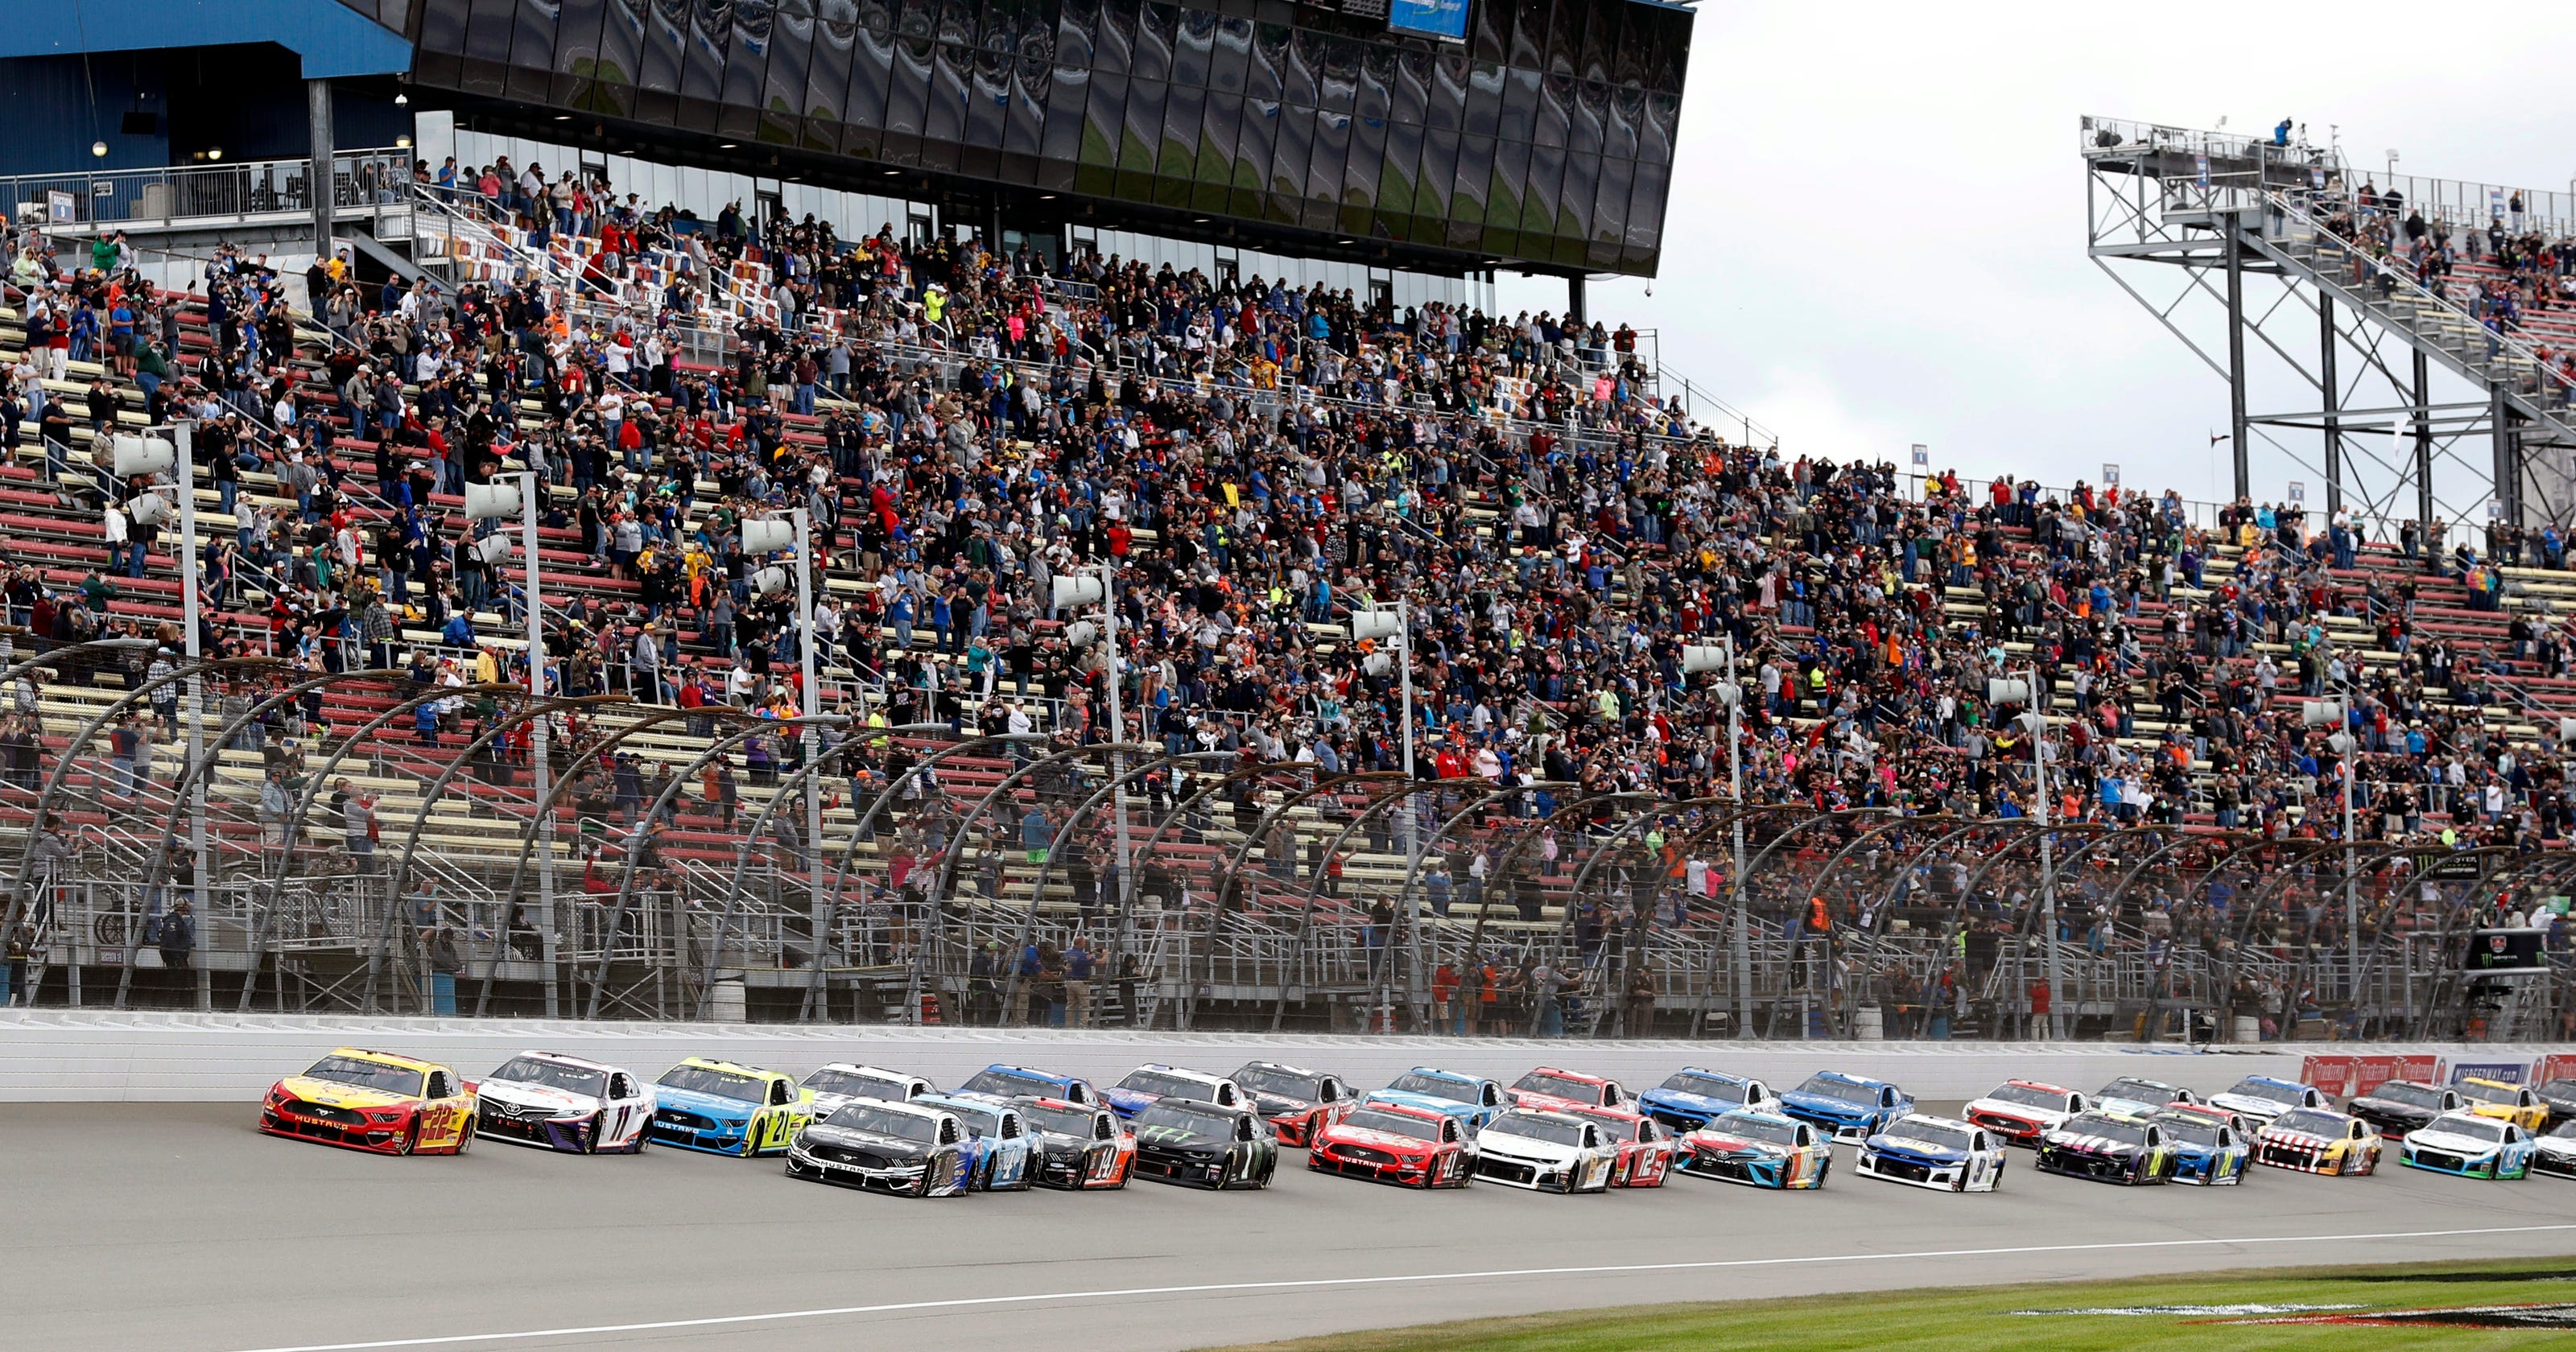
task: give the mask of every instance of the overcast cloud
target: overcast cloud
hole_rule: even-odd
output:
[[[2576,6],[2434,8],[2365,2],[2317,8],[2034,4],[1710,3],[1700,5],[1660,279],[1591,283],[1591,313],[1660,328],[1664,360],[1777,431],[1787,452],[1906,461],[1909,442],[1928,443],[1934,463],[1982,478],[2007,469],[2062,486],[2118,462],[2130,488],[2174,487],[2197,499],[2226,495],[2226,449],[2208,443],[2227,423],[2226,386],[2088,260],[2078,117],[2090,114],[2252,134],[2292,116],[2318,144],[2335,135],[2355,162],[2375,166],[2395,147],[2404,172],[2564,189],[2576,171],[2576,88],[2559,69],[2576,36]],[[1504,275],[1504,308],[1563,310],[1563,283]],[[2259,445],[2253,468],[2257,496],[2281,497],[2288,479],[2317,477]],[[2501,13],[2512,14],[2510,36],[2491,31]]]

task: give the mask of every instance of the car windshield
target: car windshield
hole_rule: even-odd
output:
[[[1875,1087],[1853,1083],[1819,1074],[1811,1077],[1801,1086],[1799,1092],[1864,1106],[1877,1106],[1880,1092]]]
[[[1253,1092],[1309,1102],[1319,1102],[1322,1096],[1322,1076],[1247,1065],[1230,1077],[1240,1086]]]
[[[570,1066],[536,1058],[518,1057],[500,1066],[486,1080],[498,1082],[541,1085],[577,1094],[598,1097],[604,1094],[605,1074],[600,1071]]]
[[[1034,1131],[1083,1139],[1093,1138],[1095,1127],[1093,1114],[1089,1110],[1028,1105],[1020,1110],[1025,1123]]]
[[[2107,1117],[2087,1114],[2072,1119],[2063,1127],[2066,1132],[2105,1138],[2129,1145],[2144,1145],[2146,1133],[2142,1127]]]
[[[937,1140],[935,1119],[896,1110],[878,1101],[856,1100],[835,1109],[824,1119],[833,1127],[926,1144]]]
[[[819,1093],[899,1102],[910,1098],[908,1081],[880,1076],[826,1068],[815,1071],[802,1082],[802,1088]]]
[[[2178,1097],[2178,1092],[2170,1086],[2134,1078],[2122,1077],[2107,1084],[2096,1097],[2100,1099],[2115,1099],[2124,1101],[2160,1104],[2172,1101]]]
[[[1119,1082],[1119,1088],[1130,1092],[1202,1101],[1213,1102],[1215,1090],[1212,1086],[1190,1077],[1168,1072],[1139,1070],[1129,1074]]]
[[[1992,1101],[2018,1105],[2061,1110],[2066,1106],[2065,1095],[2007,1083],[1986,1096]]]
[[[2537,1087],[2537,1092],[2546,1096],[2560,1098],[2576,1098],[2576,1079],[2559,1078],[2546,1081]]]
[[[2169,1137],[2183,1143],[2199,1146],[2215,1146],[2218,1142],[2219,1125],[2214,1122],[2178,1114],[2160,1116],[2156,1119],[2164,1128]]]
[[[1440,1127],[1438,1123],[1409,1115],[1374,1109],[1362,1109],[1352,1113],[1342,1124],[1350,1129],[1370,1131],[1428,1141],[1439,1140]]]
[[[765,1081],[754,1076],[702,1067],[682,1065],[673,1068],[656,1082],[665,1087],[754,1104],[763,1103],[766,1096]]]
[[[1141,1111],[1135,1119],[1139,1135],[1146,1135],[1158,1129],[1167,1134],[1174,1133],[1191,1137],[1225,1137],[1233,1134],[1233,1118],[1226,1114],[1195,1109],[1184,1102],[1157,1102]]]
[[[1015,1096],[1061,1097],[1066,1089],[1062,1082],[1031,1073],[1002,1067],[989,1067],[968,1079],[960,1088],[960,1092],[986,1092],[1008,1097]]]
[[[1886,1136],[1924,1143],[1938,1149],[1964,1151],[1971,1149],[1972,1139],[1970,1132],[1920,1118],[1904,1119],[1887,1129]]]
[[[2557,1125],[2549,1134],[2550,1138],[2564,1140],[2576,1140],[2576,1118],[2572,1118]]]
[[[421,1095],[424,1089],[424,1072],[333,1054],[317,1062],[305,1072],[306,1077],[349,1086],[403,1095]]]
[[[1730,1103],[1742,1103],[1746,1101],[1748,1084],[1733,1082],[1713,1076],[1684,1071],[1673,1075],[1662,1083],[1661,1088]]]
[[[2506,1124],[2496,1120],[2463,1113],[2456,1113],[2438,1118],[2427,1127],[2429,1131],[2465,1137],[2487,1143],[2501,1143],[2505,1138]]]
[[[972,1132],[979,1135],[994,1136],[999,1134],[1000,1116],[997,1111],[961,1104],[942,1104],[942,1108],[958,1118]]]
[[[2387,1102],[2427,1109],[2439,1109],[2441,1101],[2441,1091],[2429,1086],[2400,1082],[2392,1082],[2381,1085],[2367,1096]]]
[[[2235,1095],[2262,1099],[2280,1103],[2295,1105],[2301,1103],[2303,1096],[2301,1090],[2294,1086],[2249,1077],[2240,1081],[2227,1092]]]
[[[2516,1089],[2493,1085],[2484,1085],[2471,1082],[2462,1082],[2454,1086],[2464,1097],[2484,1103],[2512,1106],[2519,1103],[2519,1094]]]
[[[1740,1139],[1786,1145],[1795,1145],[1796,1127],[1792,1123],[1767,1121],[1747,1116],[1722,1116],[1709,1124],[1707,1130],[1726,1136]]]
[[[2301,1110],[2287,1113],[2276,1119],[2273,1125],[2283,1131],[2338,1138],[2344,1134],[2345,1126],[2342,1120],[2334,1114],[2311,1110]]]
[[[1502,1116],[1487,1130],[1491,1133],[1536,1140],[1564,1146],[1579,1146],[1582,1142],[1583,1126],[1578,1123],[1559,1120],[1534,1114],[1510,1113]]]
[[[1451,1101],[1471,1103],[1475,1101],[1475,1090],[1471,1085],[1447,1078],[1415,1072],[1410,1072],[1397,1078],[1387,1086],[1390,1090],[1416,1094]]]
[[[1520,1077],[1513,1085],[1515,1089],[1590,1103],[1602,1101],[1602,1087],[1562,1075],[1540,1071],[1534,1071]]]

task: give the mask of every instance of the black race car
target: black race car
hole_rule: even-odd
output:
[[[853,1099],[800,1129],[789,1144],[785,1171],[789,1177],[920,1197],[962,1196],[969,1190],[968,1131],[955,1114],[915,1104]]]
[[[1345,1082],[1330,1074],[1272,1062],[1252,1061],[1237,1069],[1229,1078],[1254,1098],[1257,1109],[1275,1130],[1280,1146],[1309,1147],[1317,1133],[1346,1116],[1360,1095]]]
[[[2094,1111],[2075,1115],[2040,1136],[2035,1164],[2041,1171],[2100,1181],[2134,1185],[2166,1183],[2173,1175],[2176,1162],[2161,1125],[2133,1114]]]
[[[2548,1121],[2551,1126],[2576,1119],[2576,1078],[2553,1078],[2534,1087],[2535,1097],[2548,1107]]]
[[[1225,1108],[1189,1100],[1164,1099],[1145,1106],[1131,1122],[1137,1143],[1133,1172],[1138,1177],[1210,1189],[1267,1188],[1276,1169],[1280,1147],[1261,1117],[1249,1108]]]
[[[2349,1101],[2346,1111],[2373,1126],[2385,1139],[2399,1139],[2431,1122],[2434,1118],[2462,1107],[2462,1097],[2453,1089],[2418,1082],[2391,1081]]]

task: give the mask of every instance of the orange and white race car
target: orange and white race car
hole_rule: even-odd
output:
[[[1655,1119],[1625,1108],[1577,1107],[1571,1115],[1601,1123],[1605,1138],[1617,1144],[1618,1156],[1611,1175],[1611,1187],[1661,1187],[1670,1175],[1677,1148],[1676,1135]]]
[[[451,1068],[401,1055],[340,1047],[303,1072],[278,1081],[264,1098],[258,1130],[268,1134],[317,1141],[386,1154],[463,1154],[471,1145],[475,1130],[477,1097]]]

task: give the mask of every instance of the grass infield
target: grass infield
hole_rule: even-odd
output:
[[[1770,1300],[1643,1306],[1478,1320],[1248,1346],[1220,1352],[1744,1352],[1753,1349],[1955,1352],[2082,1352],[2086,1349],[2209,1349],[2233,1352],[2422,1348],[2461,1349],[2576,1349],[2576,1257],[2383,1266],[2231,1271],[2117,1280],[1895,1291]],[[2489,1313],[2426,1315],[2482,1307]]]

